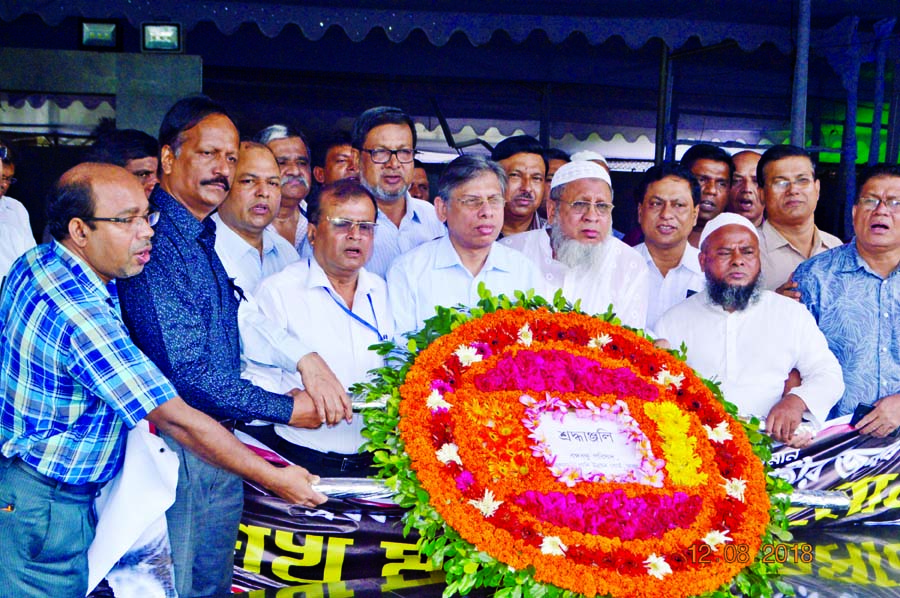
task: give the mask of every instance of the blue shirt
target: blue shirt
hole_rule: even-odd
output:
[[[858,404],[872,404],[886,396],[900,392],[900,343],[897,323],[900,316],[900,274],[895,270],[885,279],[874,272],[858,253],[855,240],[850,243],[824,252],[802,263],[795,271],[792,279],[798,283],[802,301],[813,315],[828,341],[829,347],[841,364],[846,390],[831,413],[832,417],[852,413]]]
[[[237,320],[239,295],[215,252],[215,224],[211,218],[199,221],[173,197],[157,185],[149,200],[160,213],[160,219],[156,226],[151,259],[140,275],[119,282],[124,319],[135,342],[163,371],[190,405],[218,419],[232,418],[247,421],[258,419],[276,422],[289,422],[294,401],[288,396],[265,391],[240,378],[240,345]]]
[[[4,457],[18,457],[48,477],[73,484],[109,481],[118,470],[124,455],[125,437],[123,424],[131,427],[177,393],[156,366],[133,344],[121,319],[115,281],[105,285],[95,272],[56,241],[28,251],[11,269],[0,303],[0,443]]]

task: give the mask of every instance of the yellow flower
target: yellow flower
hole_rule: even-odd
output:
[[[701,471],[702,465],[702,460],[695,450],[697,439],[690,435],[690,420],[688,415],[672,402],[645,403],[644,411],[657,425],[659,434],[663,439],[662,447],[666,462],[666,471],[673,483],[691,486],[697,486],[703,484],[707,481],[707,474]]]

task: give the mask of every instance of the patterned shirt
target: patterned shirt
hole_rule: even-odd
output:
[[[829,346],[842,366],[845,390],[840,400],[831,413],[832,417],[852,413],[858,404],[873,404],[883,397],[900,392],[900,331],[896,325],[900,316],[900,275],[896,269],[885,279],[874,272],[857,252],[855,238],[851,243],[825,252],[809,259],[798,267],[793,278],[798,283],[802,301],[813,315],[828,341]]]
[[[125,321],[136,343],[163,371],[190,405],[216,418],[245,420],[261,419],[276,422],[288,422],[292,413],[293,401],[290,397],[265,391],[240,378],[240,346],[237,318],[239,294],[215,252],[215,223],[208,217],[200,222],[173,197],[157,185],[149,200],[160,212],[160,219],[155,228],[152,257],[140,275],[118,282]]]
[[[0,446],[5,457],[18,457],[48,477],[73,484],[108,481],[118,470],[124,455],[125,439],[123,424],[132,427],[157,407],[178,394],[160,371],[132,342],[120,316],[115,281],[105,285],[90,268],[56,241],[30,250],[11,270],[0,303]]]

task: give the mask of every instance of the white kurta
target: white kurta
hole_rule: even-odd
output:
[[[381,278],[361,269],[351,311],[355,318],[348,313],[346,304],[334,289],[323,270],[313,258],[306,258],[287,266],[283,271],[264,280],[256,293],[261,312],[286,333],[302,337],[325,361],[345,388],[368,379],[368,370],[384,366],[383,358],[367,348],[394,333],[385,282]],[[275,425],[276,433],[290,442],[319,452],[356,453],[362,442],[363,417],[356,413],[351,422],[342,421],[334,426],[322,426],[316,429],[301,429],[283,425]],[[250,381],[273,392],[284,392],[302,385],[299,373],[251,365],[247,371]]]
[[[488,290],[495,295],[504,294],[512,298],[516,290],[527,291],[540,284],[540,276],[534,265],[517,252],[495,242],[482,269],[474,276],[462,263],[448,235],[424,244],[397,258],[388,273],[387,280],[396,332],[400,334],[421,329],[425,319],[435,316],[435,306],[452,307],[459,304],[470,307],[478,303],[478,286],[483,282]]]
[[[611,303],[616,314],[624,324],[637,328],[645,328],[648,306],[648,273],[646,264],[640,254],[626,244],[612,236],[605,240],[607,251],[601,263],[594,266],[571,268],[553,258],[548,230],[534,230],[506,237],[499,242],[523,253],[541,270],[545,292],[551,299],[557,289],[562,289],[564,296],[573,303],[580,298],[582,310],[590,314],[605,313]]]
[[[15,260],[29,249],[36,245],[30,224],[28,212],[22,203],[8,196],[0,196],[0,282],[4,278]]]
[[[657,323],[655,330],[659,337],[668,339],[673,347],[679,347],[683,341],[687,347],[687,363],[702,375],[719,381],[726,400],[735,404],[741,414],[765,417],[782,396],[784,383],[792,369],[797,368],[803,383],[791,391],[804,400],[816,423],[824,422],[830,409],[841,397],[844,387],[841,368],[814,319],[802,304],[769,291],[763,291],[759,301],[745,310],[729,313],[720,306],[712,304],[705,290],[680,303],[664,314]]]

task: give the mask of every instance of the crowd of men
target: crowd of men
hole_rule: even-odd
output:
[[[486,157],[464,154],[445,166],[433,190],[416,158],[416,131],[412,119],[399,108],[382,106],[363,111],[351,131],[312,149],[298,130],[277,122],[243,139],[227,110],[203,95],[177,101],[163,119],[157,139],[136,131],[108,132],[97,141],[87,161],[62,175],[48,201],[48,242],[35,247],[6,231],[22,230],[20,204],[4,195],[13,178],[11,152],[0,146],[4,166],[0,218],[4,282],[0,308],[0,583],[16,595],[83,595],[87,584],[86,552],[95,527],[94,497],[122,466],[126,430],[146,418],[180,459],[177,496],[166,515],[179,595],[187,597],[227,592],[242,503],[242,477],[256,482],[292,502],[312,508],[328,499],[316,490],[317,476],[363,476],[372,471],[371,457],[362,452],[362,418],[353,413],[347,389],[384,361],[369,346],[416,330],[439,306],[475,305],[481,283],[496,294],[532,289],[547,297],[559,291],[589,314],[615,310],[625,325],[646,329],[670,346],[688,345],[688,363],[721,383],[725,396],[745,414],[763,417],[773,438],[798,447],[809,443],[824,420],[866,409],[857,426],[862,433],[885,437],[900,426],[900,345],[893,324],[900,302],[900,166],[881,166],[864,173],[853,210],[854,237],[847,245],[814,225],[820,186],[811,157],[802,149],[788,145],[733,155],[706,143],[691,147],[680,163],[655,165],[645,173],[636,193],[639,225],[631,246],[611,227],[615,195],[607,161],[592,151],[571,157],[523,135],[505,139]],[[297,465],[277,470],[234,438],[237,427]]]

